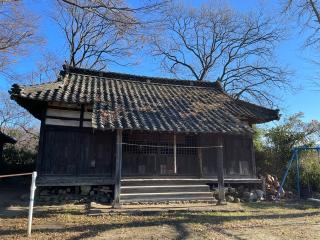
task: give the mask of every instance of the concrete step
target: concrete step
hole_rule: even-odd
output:
[[[130,193],[150,193],[179,192],[209,192],[209,186],[207,185],[166,185],[160,186],[162,185],[156,186],[121,186],[121,194]]]
[[[207,192],[166,192],[164,193],[132,193],[120,194],[120,199],[124,201],[141,201],[139,200],[147,201],[161,199],[169,199],[166,201],[170,201],[170,199],[189,199],[191,198],[195,200],[195,199],[202,198],[209,198],[213,199],[212,194],[213,193]]]
[[[125,179],[121,180],[120,202],[124,203],[137,202],[156,202],[179,201],[213,201],[214,199],[211,192],[209,187],[206,183],[199,179],[181,178],[177,179],[173,178],[162,178],[154,179],[142,178],[140,179]]]
[[[147,179],[122,179],[121,181],[121,185],[124,186],[153,186],[158,185],[159,186],[168,185],[202,185],[206,184],[207,181],[203,179],[192,179],[188,178],[184,179],[185,178],[175,179],[176,178],[151,179],[145,178]]]
[[[187,197],[169,196],[171,197],[167,196],[166,197],[150,198],[143,198],[125,199],[120,199],[120,203],[124,203],[143,202],[159,202],[178,201],[198,201],[213,202],[214,200],[215,199],[211,196],[212,197],[198,197],[200,196],[192,197]]]

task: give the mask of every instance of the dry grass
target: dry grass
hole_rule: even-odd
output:
[[[153,211],[142,213],[138,211],[134,211],[129,214],[110,214],[98,216],[88,216],[88,211],[84,205],[70,205],[46,207],[37,207],[34,218],[34,227],[32,239],[144,239],[320,239],[320,208],[304,203],[286,203],[282,204],[266,203],[256,203],[254,204],[231,204],[221,207],[210,206],[204,211],[175,211],[163,212]],[[25,209],[10,207],[0,215],[0,239],[26,239],[26,214]]]

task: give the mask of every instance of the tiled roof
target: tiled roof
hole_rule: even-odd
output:
[[[9,143],[13,144],[16,143],[16,140],[13,138],[5,134],[0,131],[0,143]]]
[[[265,122],[278,119],[278,111],[265,108],[246,102],[233,99],[221,90],[219,83],[209,82],[202,82],[146,77],[106,72],[99,72],[75,68],[70,68],[67,72],[63,72],[57,82],[30,86],[22,86],[14,85],[11,92],[13,98],[33,101],[46,101],[87,104],[93,104],[92,127],[99,129],[127,129],[161,131],[187,132],[230,133],[244,134],[252,131],[249,125],[241,120],[246,120],[252,123]]]

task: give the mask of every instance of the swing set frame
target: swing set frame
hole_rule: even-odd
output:
[[[296,184],[298,197],[299,201],[301,197],[300,180],[300,166],[299,153],[303,151],[315,150],[318,154],[318,158],[320,155],[320,146],[314,147],[308,147],[302,146],[300,147],[296,147],[292,149],[292,154],[290,159],[287,164],[286,170],[283,176],[281,183],[279,187],[278,192],[276,199],[280,200],[280,196],[283,191],[283,187],[285,183],[286,179],[288,175],[293,162],[295,161],[296,163]]]

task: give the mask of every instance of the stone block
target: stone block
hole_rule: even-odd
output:
[[[89,195],[89,194],[91,190],[91,186],[82,186],[80,187],[81,193],[81,195]]]

